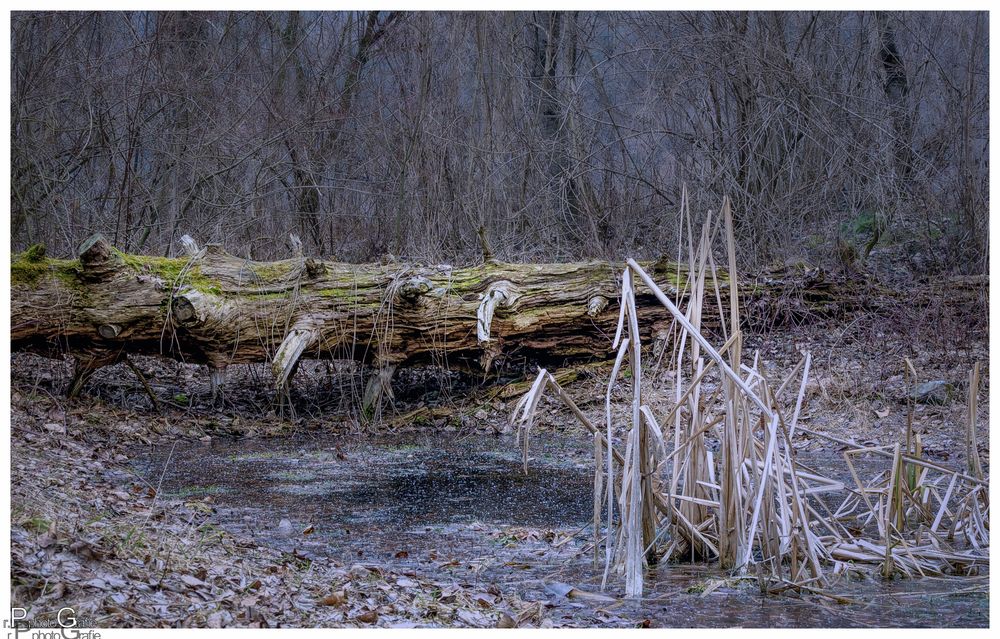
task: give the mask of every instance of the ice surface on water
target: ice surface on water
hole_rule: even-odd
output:
[[[460,438],[443,434],[378,440],[323,436],[306,439],[252,440],[178,446],[164,475],[163,492],[184,496],[210,495],[223,527],[270,545],[312,556],[329,556],[344,563],[379,563],[441,577],[516,589],[523,598],[550,601],[554,615],[576,625],[595,625],[602,619],[601,604],[554,596],[545,586],[556,581],[598,592],[601,572],[592,565],[592,553],[583,551],[592,536],[587,524],[592,517],[592,463],[587,439],[534,437],[528,476],[523,473],[520,454],[511,439],[482,436]],[[865,606],[846,606],[787,596],[763,598],[753,582],[733,582],[702,596],[705,584],[722,576],[713,566],[674,564],[657,567],[647,578],[647,598],[639,602],[618,602],[612,610],[617,623],[632,624],[649,618],[656,626],[982,626],[988,624],[988,597],[984,594],[946,595],[970,584],[941,580],[845,583],[836,592],[864,601]],[[159,480],[170,446],[136,456],[141,470]],[[281,535],[278,523],[287,517],[297,532],[315,525],[314,535]],[[832,452],[812,459],[819,470],[830,473],[836,466]],[[544,534],[550,530],[564,537],[580,531],[576,539],[556,547]],[[610,594],[617,596],[622,585],[613,580]]]

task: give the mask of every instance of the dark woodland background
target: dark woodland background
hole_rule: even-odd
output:
[[[694,213],[717,209],[724,193],[733,198],[741,257],[750,268],[790,260],[861,269],[882,252],[914,274],[986,272],[988,208],[988,15],[984,13],[582,13],[411,13],[370,11],[329,13],[179,12],[13,13],[12,18],[11,156],[13,250],[44,242],[50,255],[71,255],[84,238],[99,231],[126,251],[176,256],[183,233],[254,259],[288,257],[287,233],[300,234],[308,253],[351,262],[386,258],[459,262],[478,259],[480,226],[500,259],[529,261],[660,256],[676,252],[681,190],[686,183]]]

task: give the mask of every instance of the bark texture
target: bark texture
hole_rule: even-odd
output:
[[[492,261],[473,267],[408,264],[350,264],[316,260],[302,255],[278,262],[257,262],[239,258],[212,244],[202,248],[187,237],[187,257],[161,258],[120,253],[99,235],[81,245],[78,260],[49,259],[39,247],[14,257],[12,264],[11,348],[49,354],[71,354],[77,359],[77,388],[98,367],[114,363],[127,353],[163,356],[210,366],[214,388],[223,382],[227,365],[270,361],[278,390],[286,388],[301,358],[356,359],[383,370],[427,362],[483,371],[500,364],[542,363],[549,366],[608,357],[617,320],[621,267],[611,263],[511,264]],[[824,279],[820,271],[743,281],[744,303],[774,305],[792,300],[802,312],[821,313],[827,308],[850,308],[867,304],[876,297]],[[636,303],[647,338],[668,327],[666,311],[640,287]],[[686,280],[685,266],[662,262],[644,265],[668,293]],[[727,273],[717,272],[721,286]]]

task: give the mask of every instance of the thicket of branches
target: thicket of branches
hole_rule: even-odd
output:
[[[43,241],[51,254],[69,254],[88,235],[99,230],[123,250],[176,255],[184,232],[258,259],[287,255],[283,237],[297,232],[309,253],[358,262],[385,256],[438,261],[472,259],[480,252],[477,233],[482,227],[498,257],[510,260],[657,257],[675,247],[681,187],[687,184],[696,211],[716,207],[724,193],[732,197],[744,259],[787,258],[808,240],[833,253],[846,224],[867,218],[873,237],[912,237],[944,266],[975,272],[985,268],[988,185],[988,16],[984,13],[429,13],[367,12],[317,13],[45,12],[12,15],[12,235],[15,250]]]

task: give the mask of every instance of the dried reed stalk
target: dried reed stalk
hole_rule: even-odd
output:
[[[801,588],[824,594],[829,579],[857,565],[878,566],[887,577],[898,572],[913,576],[967,572],[988,563],[988,495],[975,440],[979,366],[970,373],[970,394],[965,441],[969,453],[968,474],[926,460],[909,411],[904,446],[869,447],[805,428],[800,424],[813,359],[808,351],[774,390],[762,371],[758,352],[749,365],[742,362],[742,337],[732,212],[727,198],[718,217],[707,216],[695,244],[686,191],[682,191],[682,228],[678,243],[678,262],[686,227],[689,275],[673,301],[634,260],[628,260],[622,275],[619,321],[612,345],[618,352],[605,392],[603,431],[594,426],[545,369],[515,408],[519,440],[527,469],[528,438],[540,398],[548,387],[593,435],[595,468],[593,527],[594,561],[598,561],[601,539],[605,542],[603,590],[612,572],[624,575],[626,596],[642,596],[644,569],[657,558],[655,544],[666,538],[667,552],[719,560],[720,566],[737,574],[756,564],[758,579],[779,584],[778,590]],[[641,282],[669,312],[674,346],[664,378],[673,384],[673,403],[661,421],[644,401],[640,335],[634,297]],[[798,462],[792,441],[798,434],[823,438],[844,447],[843,460],[855,486],[826,477]],[[623,376],[630,382],[630,420],[622,425],[624,453],[615,450],[612,392]],[[718,229],[726,228],[729,316],[721,312],[723,295],[711,250]],[[725,344],[716,350],[701,331],[706,296],[711,294],[719,311]],[[854,461],[860,454],[890,458],[891,468],[864,479]],[[790,407],[780,399],[797,378],[798,390]],[[820,495],[846,494],[832,511]],[[718,455],[711,452],[705,439],[711,435],[719,441]],[[670,451],[661,424],[674,429]],[[917,378],[911,362],[905,361],[908,383]],[[687,297],[686,309],[679,309],[682,287]],[[956,550],[959,538],[973,549]],[[605,535],[601,535],[601,511],[605,511]],[[713,387],[710,372],[721,377]]]

